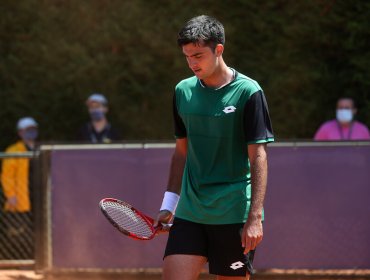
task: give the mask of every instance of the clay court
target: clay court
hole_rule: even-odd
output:
[[[113,279],[132,280],[161,280],[160,271],[146,271],[148,272],[141,271],[126,273],[97,273],[99,272],[91,273],[76,272],[74,273],[63,273],[52,275],[37,273],[31,270],[0,270],[0,279],[3,280],[85,280],[89,279],[94,280],[109,280]],[[323,271],[315,270],[270,270],[268,271],[263,271],[256,274],[252,279],[259,280],[301,280],[305,279],[318,280],[370,280],[370,270],[321,270]],[[203,273],[199,280],[208,280],[215,279],[214,277]]]

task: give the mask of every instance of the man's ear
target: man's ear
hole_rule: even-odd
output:
[[[221,44],[217,44],[215,48],[215,53],[217,57],[218,55],[218,57],[222,55],[224,50],[224,46]]]

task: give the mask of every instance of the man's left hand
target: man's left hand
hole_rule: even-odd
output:
[[[243,228],[243,230],[241,236],[242,247],[244,247],[244,254],[247,254],[250,250],[254,250],[257,246],[262,240],[263,236],[263,229],[262,222],[260,219],[250,220],[248,219]]]

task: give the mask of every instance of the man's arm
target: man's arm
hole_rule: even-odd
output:
[[[17,174],[16,176],[18,166],[20,166],[16,163],[20,161],[18,160],[10,158],[8,159],[4,159],[3,162],[1,176],[1,182],[3,187],[3,191],[5,196],[7,200],[5,206],[6,210],[15,210],[18,201],[16,193],[16,190],[18,185],[17,180],[18,182]]]
[[[262,216],[263,207],[264,199],[266,191],[267,183],[267,159],[266,144],[250,144],[248,147],[248,152],[251,170],[251,182],[252,188],[251,205],[247,221],[244,226],[242,234],[242,246],[245,248],[244,253],[248,253],[250,250],[254,250],[261,241],[263,237]]]
[[[184,170],[186,160],[187,150],[187,138],[181,138],[176,140],[176,146],[171,160],[170,171],[168,180],[167,191],[179,195],[181,191],[182,178]],[[169,223],[174,214],[167,210],[161,210],[158,215],[156,221],[164,223]],[[154,224],[157,225],[157,222]]]

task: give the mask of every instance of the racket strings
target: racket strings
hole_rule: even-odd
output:
[[[151,227],[150,227],[145,219],[136,213],[129,207],[115,202],[109,201],[110,202],[105,202],[104,207],[108,214],[115,223],[122,229],[133,234],[142,238],[148,238],[152,236],[153,232]]]

